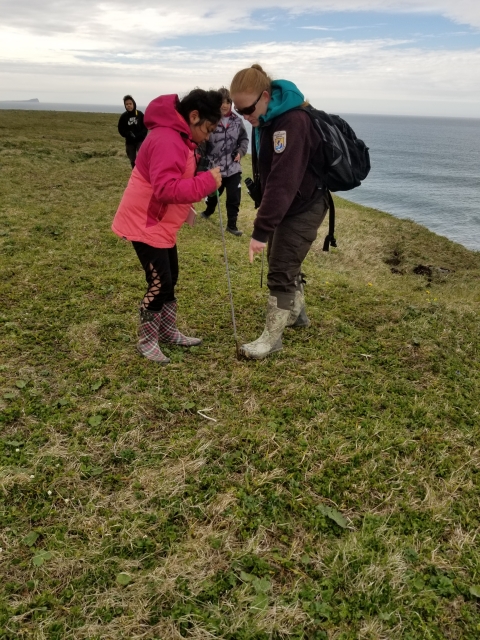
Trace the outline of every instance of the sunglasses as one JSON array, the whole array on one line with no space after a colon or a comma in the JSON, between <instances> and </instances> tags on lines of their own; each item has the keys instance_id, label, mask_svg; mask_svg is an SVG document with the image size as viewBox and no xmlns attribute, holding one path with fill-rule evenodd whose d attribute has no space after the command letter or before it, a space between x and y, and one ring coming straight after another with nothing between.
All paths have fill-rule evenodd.
<instances>
[{"instance_id":1,"label":"sunglasses","mask_svg":"<svg viewBox=\"0 0 480 640\"><path fill-rule=\"evenodd\" d=\"M254 103L250 106L240 109L238 108L234 105L235 110L238 114L242 116L247 115L251 115L255 111L257 103L258 103L263 94L263 90L262 92Z\"/></svg>"}]
</instances>

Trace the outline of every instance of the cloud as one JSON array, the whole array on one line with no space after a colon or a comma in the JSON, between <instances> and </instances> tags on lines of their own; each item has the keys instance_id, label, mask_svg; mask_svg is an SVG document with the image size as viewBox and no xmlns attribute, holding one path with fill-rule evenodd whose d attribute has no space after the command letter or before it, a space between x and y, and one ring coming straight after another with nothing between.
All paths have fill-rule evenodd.
<instances>
[{"instance_id":1,"label":"cloud","mask_svg":"<svg viewBox=\"0 0 480 640\"><path fill-rule=\"evenodd\" d=\"M92 0L46 0L41 3L31 0L18 0L3 13L0 31L0 98L37 97L45 101L111 104L126 92L132 92L141 104L164 92L184 92L195 86L211 87L227 84L235 71L259 60L275 77L287 77L297 83L313 102L330 111L384 113L427 113L428 108L442 114L477 115L480 104L475 91L480 79L480 49L469 49L450 51L439 47L434 51L423 49L406 40L369 39L341 40L341 35L321 31L322 37L299 41L281 41L277 26L280 9L295 16L304 13L320 15L319 0L249 0L239 3L227 3L222 0L171 0L154 3L150 0L99 2ZM444 15L463 24L480 26L480 2L470 0L322 0L321 11L427 12ZM189 45L190 36L224 34L226 44L234 31L237 35L235 47L224 45L212 47L213 40L204 39L204 48L192 49ZM251 42L253 31L263 33L264 42ZM355 30L347 15L343 29Z\"/></svg>"},{"instance_id":2,"label":"cloud","mask_svg":"<svg viewBox=\"0 0 480 640\"><path fill-rule=\"evenodd\" d=\"M473 88L480 84L480 49L459 51L438 50L427 52L411 46L405 40L361 40L345 42L324 38L300 42L250 42L235 48L191 50L178 46L139 50L132 57L114 52L106 56L93 48L80 52L64 51L55 62L52 52L46 48L33 68L28 55L22 60L12 61L9 67L10 77L22 78L23 91L29 90L27 97L39 97L49 101L88 102L97 104L117 102L116 96L132 91L139 103L145 104L160 93L185 92L196 86L207 88L228 84L235 71L259 60L274 77L287 77L297 83L312 103L328 111L380 113L401 113L475 116L479 113L480 100ZM50 81L50 99L43 89ZM72 96L68 100L57 97L63 92Z\"/></svg>"},{"instance_id":3,"label":"cloud","mask_svg":"<svg viewBox=\"0 0 480 640\"><path fill-rule=\"evenodd\" d=\"M376 25L369 25L353 26L335 27L309 26L301 26L300 29L306 30L310 30L326 32L342 32L347 31L364 29L371 28L378 28L382 26L378 24Z\"/></svg>"},{"instance_id":4,"label":"cloud","mask_svg":"<svg viewBox=\"0 0 480 640\"><path fill-rule=\"evenodd\" d=\"M81 4L74 0L45 0L40 3L36 0L20 0L9 5L2 15L2 25L40 34L74 34L86 37L102 34L107 41L128 34L129 38L174 38L200 32L207 34L232 32L263 27L251 16L265 10L274 12L285 11L294 14L354 11L375 12L427 13L444 16L458 23L480 27L480 3L476 0L322 0L320 7L318 0L246 0L240 2L227 3L222 0L177 0L173 3L169 0L161 0L155 3L150 0L137 0L133 6L130 0L114 0L106 3L95 0L83 0Z\"/></svg>"}]
</instances>

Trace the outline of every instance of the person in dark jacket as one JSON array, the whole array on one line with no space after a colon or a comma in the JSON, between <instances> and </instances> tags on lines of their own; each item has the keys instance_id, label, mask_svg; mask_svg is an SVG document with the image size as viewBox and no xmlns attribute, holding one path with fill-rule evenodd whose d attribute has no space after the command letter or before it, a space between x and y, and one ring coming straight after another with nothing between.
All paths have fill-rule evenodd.
<instances>
[{"instance_id":1,"label":"person in dark jacket","mask_svg":"<svg viewBox=\"0 0 480 640\"><path fill-rule=\"evenodd\" d=\"M321 138L307 114L298 108L307 104L297 86L288 80L271 80L259 64L238 72L233 78L230 89L235 110L253 126L252 154L253 176L260 190L261 202L256 215L249 251L250 263L267 245L268 269L267 285L269 293L265 329L256 341L241 346L240 351L246 358L260 359L282 348L282 334L286 326L302 327L310 324L305 312L304 283L301 267L328 209L327 192L318 187L318 179L309 162L321 152Z\"/></svg>"},{"instance_id":2,"label":"person in dark jacket","mask_svg":"<svg viewBox=\"0 0 480 640\"><path fill-rule=\"evenodd\" d=\"M125 138L126 150L126 154L131 162L132 170L135 166L136 156L142 143L147 135L148 131L144 124L144 114L137 109L135 102L131 95L126 95L123 99L126 111L120 117L118 124L118 131L121 136Z\"/></svg>"},{"instance_id":3,"label":"person in dark jacket","mask_svg":"<svg viewBox=\"0 0 480 640\"><path fill-rule=\"evenodd\" d=\"M248 147L248 135L241 119L232 110L232 102L228 89L222 86L219 90L223 100L221 109L222 117L215 130L206 143L206 154L211 166L220 166L222 178L222 184L219 190L219 196L226 190L227 231L236 236L241 236L243 232L237 228L237 221L241 198L241 188L242 168L240 162L241 158L246 154ZM208 218L214 213L217 205L217 194L210 194L206 200L206 209L201 214L203 218Z\"/></svg>"}]
</instances>

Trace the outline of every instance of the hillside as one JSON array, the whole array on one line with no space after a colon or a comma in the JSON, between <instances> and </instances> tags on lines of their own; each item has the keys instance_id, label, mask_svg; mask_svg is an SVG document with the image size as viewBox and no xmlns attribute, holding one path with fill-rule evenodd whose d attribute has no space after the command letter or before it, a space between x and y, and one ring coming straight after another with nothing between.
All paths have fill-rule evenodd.
<instances>
[{"instance_id":1,"label":"hillside","mask_svg":"<svg viewBox=\"0 0 480 640\"><path fill-rule=\"evenodd\" d=\"M197 349L165 348L173 364L161 368L135 354L135 332L144 276L132 248L111 233L110 224L130 172L115 114L4 111L0 127L1 304L0 427L0 637L7 639L225 639L229 640L306 639L476 639L480 632L479 470L480 398L479 338L480 256L413 223L337 199L337 250L321 252L325 225L305 264L309 329L285 331L283 351L262 362L236 360L218 215L180 232L179 326L205 339ZM247 232L242 238L226 237L239 337L243 342L257 338L263 326L267 291L260 287L260 261L248 264L248 242L254 211L245 192L238 226Z\"/></svg>"}]
</instances>

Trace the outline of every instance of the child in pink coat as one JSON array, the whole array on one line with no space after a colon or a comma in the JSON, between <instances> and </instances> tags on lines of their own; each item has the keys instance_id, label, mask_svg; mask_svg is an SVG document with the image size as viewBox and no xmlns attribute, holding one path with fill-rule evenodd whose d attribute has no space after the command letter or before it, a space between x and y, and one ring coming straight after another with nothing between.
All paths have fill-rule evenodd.
<instances>
[{"instance_id":1,"label":"child in pink coat","mask_svg":"<svg viewBox=\"0 0 480 640\"><path fill-rule=\"evenodd\" d=\"M145 112L144 122L149 132L137 156L136 163L112 224L112 229L119 237L130 240L145 271L148 287L141 304L138 349L142 355L161 364L168 364L169 360L161 351L159 342L171 343L183 346L193 346L201 343L201 339L186 337L176 329L177 304L174 291L178 276L178 258L176 244L177 232L192 213L192 203L200 201L221 186L220 167L196 175L195 149L197 145L208 139L221 117L222 96L219 92L194 89L181 100L175 95L160 96L150 103Z\"/></svg>"}]
</instances>

